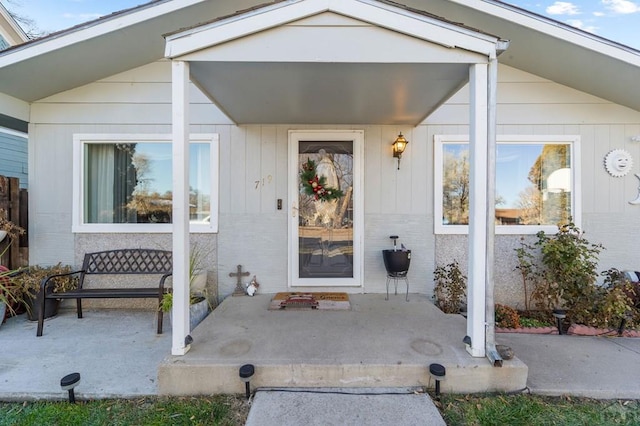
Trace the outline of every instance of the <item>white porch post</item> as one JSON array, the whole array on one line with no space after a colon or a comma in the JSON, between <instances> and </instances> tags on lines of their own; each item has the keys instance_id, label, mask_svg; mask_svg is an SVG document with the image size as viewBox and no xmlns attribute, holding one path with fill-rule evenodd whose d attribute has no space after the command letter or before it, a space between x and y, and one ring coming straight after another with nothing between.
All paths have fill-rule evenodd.
<instances>
[{"instance_id":1,"label":"white porch post","mask_svg":"<svg viewBox=\"0 0 640 426\"><path fill-rule=\"evenodd\" d=\"M469 251L467 305L467 335L471 340L471 344L466 346L468 352L474 357L485 357L486 332L485 327L485 292L487 257L487 240L488 220L492 219L487 216L488 194L487 188L488 180L488 85L488 64L472 64L470 68L470 173L469 179L470 191L469 214Z\"/></svg>"},{"instance_id":2,"label":"white porch post","mask_svg":"<svg viewBox=\"0 0 640 426\"><path fill-rule=\"evenodd\" d=\"M184 355L191 347L184 341L189 332L189 203L188 170L189 166L189 63L182 61L172 61L172 127L173 141L172 145L173 165L173 280L172 337L172 355Z\"/></svg>"},{"instance_id":3,"label":"white porch post","mask_svg":"<svg viewBox=\"0 0 640 426\"><path fill-rule=\"evenodd\" d=\"M486 357L496 366L502 366L502 359L495 346L495 319L494 290L495 240L495 219L496 179L497 112L498 59L496 55L492 54L489 61L487 83L488 81L487 136L487 202L486 206L487 218L485 285L486 292L485 297L486 347Z\"/></svg>"}]
</instances>

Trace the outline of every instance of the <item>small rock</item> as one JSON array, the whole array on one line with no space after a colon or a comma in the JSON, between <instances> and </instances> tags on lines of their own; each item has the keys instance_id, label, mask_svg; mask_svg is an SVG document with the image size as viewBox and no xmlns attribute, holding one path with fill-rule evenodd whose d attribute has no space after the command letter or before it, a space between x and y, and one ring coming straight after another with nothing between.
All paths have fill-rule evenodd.
<instances>
[{"instance_id":1,"label":"small rock","mask_svg":"<svg viewBox=\"0 0 640 426\"><path fill-rule=\"evenodd\" d=\"M514 352L512 348L505 345L496 345L496 349L503 360L511 360L514 356Z\"/></svg>"}]
</instances>

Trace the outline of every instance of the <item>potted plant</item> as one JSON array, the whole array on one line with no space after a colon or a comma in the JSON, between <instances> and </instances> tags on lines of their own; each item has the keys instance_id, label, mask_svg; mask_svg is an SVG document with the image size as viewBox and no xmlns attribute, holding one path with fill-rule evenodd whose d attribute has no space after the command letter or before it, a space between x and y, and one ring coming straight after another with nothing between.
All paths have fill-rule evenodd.
<instances>
[{"instance_id":1,"label":"potted plant","mask_svg":"<svg viewBox=\"0 0 640 426\"><path fill-rule=\"evenodd\" d=\"M204 264L206 258L209 253L196 243L191 247L189 261L189 279L190 301L190 330L196 327L213 309L206 286L206 281L207 273ZM160 308L164 312L169 312L171 317L171 312L173 304L173 295L171 291L163 295L163 297Z\"/></svg>"},{"instance_id":2,"label":"potted plant","mask_svg":"<svg viewBox=\"0 0 640 426\"><path fill-rule=\"evenodd\" d=\"M7 267L0 265L0 324L2 324L7 314L15 315L14 307L19 306L22 300L20 291L16 288L12 278L19 270L10 270ZM0 260L10 248L10 245L26 232L24 229L18 226L9 220L5 219L6 214L4 210L0 208L0 247L2 247L0 254Z\"/></svg>"},{"instance_id":3,"label":"potted plant","mask_svg":"<svg viewBox=\"0 0 640 426\"><path fill-rule=\"evenodd\" d=\"M21 292L16 290L13 280L14 275L20 270L12 270L0 265L0 326L8 316L16 314L15 307L20 305L23 302Z\"/></svg>"},{"instance_id":4,"label":"potted plant","mask_svg":"<svg viewBox=\"0 0 640 426\"><path fill-rule=\"evenodd\" d=\"M15 224L11 220L5 219L6 213L4 209L0 209L0 244L5 244L5 246L0 253L0 258L4 255L14 241L16 241L19 237L25 233L25 230L21 227Z\"/></svg>"},{"instance_id":5,"label":"potted plant","mask_svg":"<svg viewBox=\"0 0 640 426\"><path fill-rule=\"evenodd\" d=\"M52 266L44 266L36 265L21 269L13 278L13 282L16 288L20 293L26 307L29 321L38 321L39 307L36 300L41 287L42 280L52 275L65 274L72 272L72 266L59 264ZM77 288L78 282L78 278L74 276L52 278L53 285L48 286L47 292L60 291L66 291ZM60 303L60 299L45 299L45 319L57 315Z\"/></svg>"}]
</instances>

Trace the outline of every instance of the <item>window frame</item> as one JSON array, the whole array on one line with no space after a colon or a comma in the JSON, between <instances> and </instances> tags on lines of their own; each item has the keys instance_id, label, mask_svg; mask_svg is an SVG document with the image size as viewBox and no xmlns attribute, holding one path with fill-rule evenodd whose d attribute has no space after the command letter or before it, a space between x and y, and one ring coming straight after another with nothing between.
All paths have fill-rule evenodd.
<instances>
[{"instance_id":1,"label":"window frame","mask_svg":"<svg viewBox=\"0 0 640 426\"><path fill-rule=\"evenodd\" d=\"M0 33L0 51L6 50L7 49L11 47L11 43L6 39L4 35Z\"/></svg>"},{"instance_id":2,"label":"window frame","mask_svg":"<svg viewBox=\"0 0 640 426\"><path fill-rule=\"evenodd\" d=\"M72 233L171 233L173 229L173 223L85 223L84 219L85 146L89 144L124 143L172 143L172 134L73 134L73 190ZM190 233L218 233L219 179L219 135L214 133L206 134L190 134L190 143L210 143L210 162L211 166L210 175L211 198L210 203L211 208L209 224L190 223Z\"/></svg>"},{"instance_id":3,"label":"window frame","mask_svg":"<svg viewBox=\"0 0 640 426\"><path fill-rule=\"evenodd\" d=\"M497 144L569 144L571 148L571 178L572 182L571 205L571 215L575 224L581 228L581 205L580 136L576 135L497 135L496 140ZM442 195L444 163L443 146L448 143L469 143L469 135L434 135L434 234L468 234L469 225L442 225L443 207L443 193ZM541 231L548 233L556 233L559 228L555 225L495 225L495 233L505 235L531 235Z\"/></svg>"}]
</instances>

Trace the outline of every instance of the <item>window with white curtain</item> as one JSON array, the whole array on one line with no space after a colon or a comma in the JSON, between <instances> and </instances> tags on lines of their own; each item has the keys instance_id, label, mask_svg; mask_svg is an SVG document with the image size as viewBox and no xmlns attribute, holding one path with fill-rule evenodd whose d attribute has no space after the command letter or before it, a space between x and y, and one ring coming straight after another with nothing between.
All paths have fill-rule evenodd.
<instances>
[{"instance_id":1,"label":"window with white curtain","mask_svg":"<svg viewBox=\"0 0 640 426\"><path fill-rule=\"evenodd\" d=\"M496 234L531 234L539 231L556 232L558 224L573 219L574 223L579 224L580 216L579 154L579 136L546 136L499 135L496 146L495 216ZM468 232L469 216L469 175L470 169L469 140L467 135L436 135L435 140L435 204L435 232L439 234L463 234Z\"/></svg>"},{"instance_id":2,"label":"window with white curtain","mask_svg":"<svg viewBox=\"0 0 640 426\"><path fill-rule=\"evenodd\" d=\"M171 135L74 135L74 232L170 232L172 219L172 152ZM189 216L192 232L217 232L217 213L218 135L191 135L189 146Z\"/></svg>"}]
</instances>

